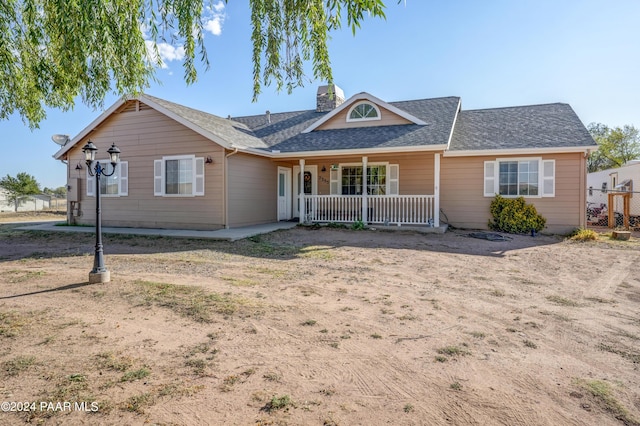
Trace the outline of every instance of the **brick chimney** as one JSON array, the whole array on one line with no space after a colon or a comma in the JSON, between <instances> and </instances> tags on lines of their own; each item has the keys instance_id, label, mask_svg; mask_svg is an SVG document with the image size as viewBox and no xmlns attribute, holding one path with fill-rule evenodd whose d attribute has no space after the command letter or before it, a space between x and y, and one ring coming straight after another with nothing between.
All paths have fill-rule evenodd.
<instances>
[{"instance_id":1,"label":"brick chimney","mask_svg":"<svg viewBox=\"0 0 640 426\"><path fill-rule=\"evenodd\" d=\"M316 112L328 112L332 110L341 105L345 101L344 92L339 87L335 85L331 85L331 89L332 93L330 97L329 92L329 85L325 85L319 87L317 91L317 105Z\"/></svg>"}]
</instances>

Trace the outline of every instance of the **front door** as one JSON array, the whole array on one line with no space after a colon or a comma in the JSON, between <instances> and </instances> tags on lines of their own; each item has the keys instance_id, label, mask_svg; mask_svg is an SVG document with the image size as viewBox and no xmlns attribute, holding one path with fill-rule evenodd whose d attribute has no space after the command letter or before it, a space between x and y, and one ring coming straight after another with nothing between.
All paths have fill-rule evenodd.
<instances>
[{"instance_id":1,"label":"front door","mask_svg":"<svg viewBox=\"0 0 640 426\"><path fill-rule=\"evenodd\" d=\"M278 167L278 187L277 191L278 207L278 221L289 220L292 218L292 212L291 203L292 199L291 194L291 168Z\"/></svg>"},{"instance_id":2,"label":"front door","mask_svg":"<svg viewBox=\"0 0 640 426\"><path fill-rule=\"evenodd\" d=\"M304 171L304 187L303 187L305 195L317 195L317 165L311 165L309 166L305 166ZM294 178L293 183L293 192L294 196L293 211L295 217L300 217L299 198L300 170L300 166L294 166L293 171Z\"/></svg>"}]
</instances>

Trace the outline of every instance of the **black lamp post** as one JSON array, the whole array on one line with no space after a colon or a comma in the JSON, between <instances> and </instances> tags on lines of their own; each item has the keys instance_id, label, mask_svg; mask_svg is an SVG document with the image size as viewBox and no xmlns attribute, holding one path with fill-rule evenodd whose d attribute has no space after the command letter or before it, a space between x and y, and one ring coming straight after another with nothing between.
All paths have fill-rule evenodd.
<instances>
[{"instance_id":1,"label":"black lamp post","mask_svg":"<svg viewBox=\"0 0 640 426\"><path fill-rule=\"evenodd\" d=\"M107 174L105 169L98 160L93 166L98 148L89 140L82 150L84 152L89 174L95 177L96 213L96 239L94 263L93 269L89 275L89 283L105 283L110 281L110 273L107 269L104 262L101 223L101 203L100 176L110 176L114 174L116 165L119 161L120 151L114 142L107 151L110 156L110 161L113 169L111 173Z\"/></svg>"}]
</instances>

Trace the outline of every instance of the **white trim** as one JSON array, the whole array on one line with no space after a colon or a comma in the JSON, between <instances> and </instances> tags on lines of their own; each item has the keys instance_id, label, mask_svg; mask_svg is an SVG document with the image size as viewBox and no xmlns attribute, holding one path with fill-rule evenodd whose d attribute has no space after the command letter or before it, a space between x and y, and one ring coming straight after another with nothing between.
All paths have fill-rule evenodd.
<instances>
[{"instance_id":1,"label":"white trim","mask_svg":"<svg viewBox=\"0 0 640 426\"><path fill-rule=\"evenodd\" d=\"M405 152L434 152L446 150L446 145L441 144L439 145L418 146L404 147L372 148L360 149L350 149L318 151L276 152L277 153L265 151L253 148L241 147L236 146L235 148L244 153L258 155L270 158L284 158L309 157L337 156L356 155L361 156L367 154L391 154Z\"/></svg>"},{"instance_id":2,"label":"white trim","mask_svg":"<svg viewBox=\"0 0 640 426\"><path fill-rule=\"evenodd\" d=\"M376 104L363 100L364 101L359 101L353 104L349 110L348 110L346 118L346 122L354 122L373 121L377 121L381 120L381 113L380 109ZM377 115L374 117L368 117L356 118L354 119L350 118L351 114L355 108L360 105L371 105L375 110Z\"/></svg>"},{"instance_id":3,"label":"white trim","mask_svg":"<svg viewBox=\"0 0 640 426\"><path fill-rule=\"evenodd\" d=\"M342 171L343 167L363 167L363 178L367 177L366 176L363 162L352 162L348 163L338 163L337 176L337 186L338 194L330 194L333 195L342 195ZM386 162L377 161L375 162L370 162L366 161L366 167L373 167L382 165L386 167L386 172L385 176L386 180L385 187L385 194L390 195L390 187L389 170L391 165L388 161ZM366 180L363 184L362 192L364 195L364 190L367 188ZM399 181L398 183L398 193L399 191ZM353 195L361 195L359 194L350 194ZM399 166L398 171L399 173ZM394 164L396 166L398 165Z\"/></svg>"},{"instance_id":4,"label":"white trim","mask_svg":"<svg viewBox=\"0 0 640 426\"><path fill-rule=\"evenodd\" d=\"M130 99L123 97L117 101L109 108L82 130L73 138L67 142L67 144L60 148L60 150L53 155L53 159L60 160L63 155L70 150L80 141L104 121L127 101L137 99L133 98Z\"/></svg>"},{"instance_id":5,"label":"white trim","mask_svg":"<svg viewBox=\"0 0 640 426\"><path fill-rule=\"evenodd\" d=\"M158 160L154 160L154 196L164 196L164 161L160 159Z\"/></svg>"},{"instance_id":6,"label":"white trim","mask_svg":"<svg viewBox=\"0 0 640 426\"><path fill-rule=\"evenodd\" d=\"M462 99L458 98L458 104L452 125L447 144L446 150L447 150L451 147L450 146L454 132L455 126L457 121L458 115L461 109L461 100Z\"/></svg>"},{"instance_id":7,"label":"white trim","mask_svg":"<svg viewBox=\"0 0 640 426\"><path fill-rule=\"evenodd\" d=\"M497 178L496 173L497 165L497 161L484 161L483 172L483 197L494 197L498 188L496 186L496 180ZM488 166L493 167L490 171ZM488 187L490 190L488 191Z\"/></svg>"},{"instance_id":8,"label":"white trim","mask_svg":"<svg viewBox=\"0 0 640 426\"><path fill-rule=\"evenodd\" d=\"M292 170L290 167L278 166L277 171L277 186L276 190L277 206L277 217L278 221L284 221L292 219ZM284 188L284 195L282 196L284 199L284 212L282 212L280 202L280 177L283 173L285 177ZM281 219L281 213L284 213L284 217L285 218Z\"/></svg>"},{"instance_id":9,"label":"white trim","mask_svg":"<svg viewBox=\"0 0 640 426\"><path fill-rule=\"evenodd\" d=\"M542 157L507 157L497 158L492 161L485 161L483 171L483 197L492 197L498 194L505 198L516 198L520 197L529 198L555 197L555 160L543 160ZM526 195L520 194L512 195L500 194L499 191L500 182L499 178L500 174L500 163L503 162L530 162L533 161L537 161L538 165L538 195ZM494 190L492 194L486 191L487 181L491 181L491 176L487 176L487 165L492 163L494 168L493 181ZM544 162L553 162L553 176L549 177L544 177ZM545 195L544 192L544 180L553 180L553 193ZM518 182L520 172L519 165L518 167Z\"/></svg>"},{"instance_id":10,"label":"white trim","mask_svg":"<svg viewBox=\"0 0 640 426\"><path fill-rule=\"evenodd\" d=\"M204 157L195 157L193 164L194 170L193 193L194 196L205 196L205 161Z\"/></svg>"},{"instance_id":11,"label":"white trim","mask_svg":"<svg viewBox=\"0 0 640 426\"><path fill-rule=\"evenodd\" d=\"M439 215L440 203L440 155L441 154L437 153L434 156L434 203L433 222L433 226L437 228L440 226L440 217Z\"/></svg>"},{"instance_id":12,"label":"white trim","mask_svg":"<svg viewBox=\"0 0 640 426\"><path fill-rule=\"evenodd\" d=\"M551 159L549 160L542 160L541 163L541 180L540 178L541 184L541 197L555 197L555 186L556 170L555 165L556 159ZM552 176L546 176L545 174L545 163L552 164ZM545 181L551 181L552 187L550 192L545 192Z\"/></svg>"},{"instance_id":13,"label":"white trim","mask_svg":"<svg viewBox=\"0 0 640 426\"><path fill-rule=\"evenodd\" d=\"M89 167L88 165L85 172L86 176L86 180L87 184L86 189L86 196L89 197L94 197L96 196L95 192L96 185L95 176L94 176L89 173L89 169L93 166L93 162Z\"/></svg>"},{"instance_id":14,"label":"white trim","mask_svg":"<svg viewBox=\"0 0 640 426\"><path fill-rule=\"evenodd\" d=\"M408 113L366 92L361 92L351 97L338 107L334 109L323 117L301 132L302 133L308 133L314 130L344 110L357 101L367 100L396 114L418 125L426 125L427 123Z\"/></svg>"},{"instance_id":15,"label":"white trim","mask_svg":"<svg viewBox=\"0 0 640 426\"><path fill-rule=\"evenodd\" d=\"M174 198L190 198L204 195L204 158L193 155L176 155L172 156L164 156L158 160L154 160L154 196ZM192 160L192 189L190 194L166 194L166 161L170 161L173 160ZM202 184L202 191L197 191L197 180L201 178ZM202 162L202 174L197 174L198 162ZM156 184L158 183L158 179L160 179L161 185L161 192L156 191ZM161 176L157 176L157 165L160 161Z\"/></svg>"},{"instance_id":16,"label":"white trim","mask_svg":"<svg viewBox=\"0 0 640 426\"><path fill-rule=\"evenodd\" d=\"M101 175L101 183L110 178L115 174L118 179L117 181L118 193L116 194L107 194L101 191L101 198L115 198L128 196L128 161L119 161L115 167L115 171L111 176ZM86 171L87 181L87 186L86 197L95 197L95 183L96 177L89 174L89 168L88 166ZM91 169L92 171L96 162L100 162L103 167L108 171L108 166L111 165L110 159L98 159L92 162ZM123 176L123 165L126 171L126 176Z\"/></svg>"},{"instance_id":17,"label":"white trim","mask_svg":"<svg viewBox=\"0 0 640 426\"><path fill-rule=\"evenodd\" d=\"M318 191L318 180L319 176L318 169L318 165L311 165L304 163L304 160L300 160L298 165L294 165L292 168L292 180L291 178L292 186L291 190L292 196L292 217L300 216L298 200L302 193L303 198L308 195L317 195ZM303 170L306 172L311 172L312 176L312 194L303 194L300 190L304 188L304 174L300 174L300 161L303 161Z\"/></svg>"},{"instance_id":18,"label":"white trim","mask_svg":"<svg viewBox=\"0 0 640 426\"><path fill-rule=\"evenodd\" d=\"M388 164L387 168L387 172L388 190L387 195L399 195L400 191L399 190L399 164ZM395 190L394 192L392 186L395 182ZM393 174L394 174L393 170L395 170L395 178L393 178Z\"/></svg>"},{"instance_id":19,"label":"white trim","mask_svg":"<svg viewBox=\"0 0 640 426\"><path fill-rule=\"evenodd\" d=\"M510 149L473 150L449 151L445 151L443 155L445 157L481 156L510 155L530 155L549 154L570 153L585 152L588 150L593 150L595 146L583 146L581 147L565 147L543 148L532 148Z\"/></svg>"},{"instance_id":20,"label":"white trim","mask_svg":"<svg viewBox=\"0 0 640 426\"><path fill-rule=\"evenodd\" d=\"M94 120L57 152L53 155L54 159L60 160L62 156L74 147L77 143L81 141L91 132L114 113L123 105L129 101L136 101L144 103L158 112L174 120L222 147L229 149L233 149L232 143L212 133L189 121L183 117L175 113L142 94L136 97L122 97L98 117ZM236 125L242 126L241 122Z\"/></svg>"},{"instance_id":21,"label":"white trim","mask_svg":"<svg viewBox=\"0 0 640 426\"><path fill-rule=\"evenodd\" d=\"M121 161L118 163L119 167L119 196L128 196L128 182L129 178L128 167L128 161Z\"/></svg>"},{"instance_id":22,"label":"white trim","mask_svg":"<svg viewBox=\"0 0 640 426\"><path fill-rule=\"evenodd\" d=\"M204 129L188 120L157 103L143 95L140 95L137 99L170 118L217 144L228 149L233 149L232 143ZM236 123L241 127L242 123Z\"/></svg>"}]
</instances>

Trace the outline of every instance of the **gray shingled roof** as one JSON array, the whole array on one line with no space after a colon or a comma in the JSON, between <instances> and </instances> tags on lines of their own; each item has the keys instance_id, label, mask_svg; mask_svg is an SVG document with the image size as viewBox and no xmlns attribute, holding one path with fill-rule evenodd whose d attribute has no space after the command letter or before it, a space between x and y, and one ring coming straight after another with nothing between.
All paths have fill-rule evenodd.
<instances>
[{"instance_id":1,"label":"gray shingled roof","mask_svg":"<svg viewBox=\"0 0 640 426\"><path fill-rule=\"evenodd\" d=\"M452 97L396 102L390 104L424 121L426 125L415 124L312 131L308 133L301 132L326 115L312 110L270 114L270 124L265 114L226 119L145 94L146 97L190 122L234 145L271 151L292 152L403 147L420 147L447 144L459 103L459 97ZM535 148L582 147L596 145L586 128L568 104L557 103L551 104L462 111L458 113L449 151L509 150Z\"/></svg>"},{"instance_id":2,"label":"gray shingled roof","mask_svg":"<svg viewBox=\"0 0 640 426\"><path fill-rule=\"evenodd\" d=\"M314 110L271 114L271 124L267 123L266 115L243 117L234 117L233 120L244 124L251 130L253 135L264 141L270 150L278 150L282 152L302 152L328 150L398 147L414 147L447 144L459 102L459 97L442 98L397 102L389 103L424 121L427 125L418 125L386 126L314 131L307 133L301 132L323 117L327 113L319 113Z\"/></svg>"},{"instance_id":3,"label":"gray shingled roof","mask_svg":"<svg viewBox=\"0 0 640 426\"><path fill-rule=\"evenodd\" d=\"M533 148L578 147L595 146L596 144L583 124L573 110L568 104L556 103L551 104L462 111L458 115L449 151L499 150Z\"/></svg>"},{"instance_id":4,"label":"gray shingled roof","mask_svg":"<svg viewBox=\"0 0 640 426\"><path fill-rule=\"evenodd\" d=\"M252 148L266 148L267 146L261 139L253 135L246 125L211 114L174 103L155 97L145 94L145 97L178 115L188 121L230 143Z\"/></svg>"}]
</instances>

